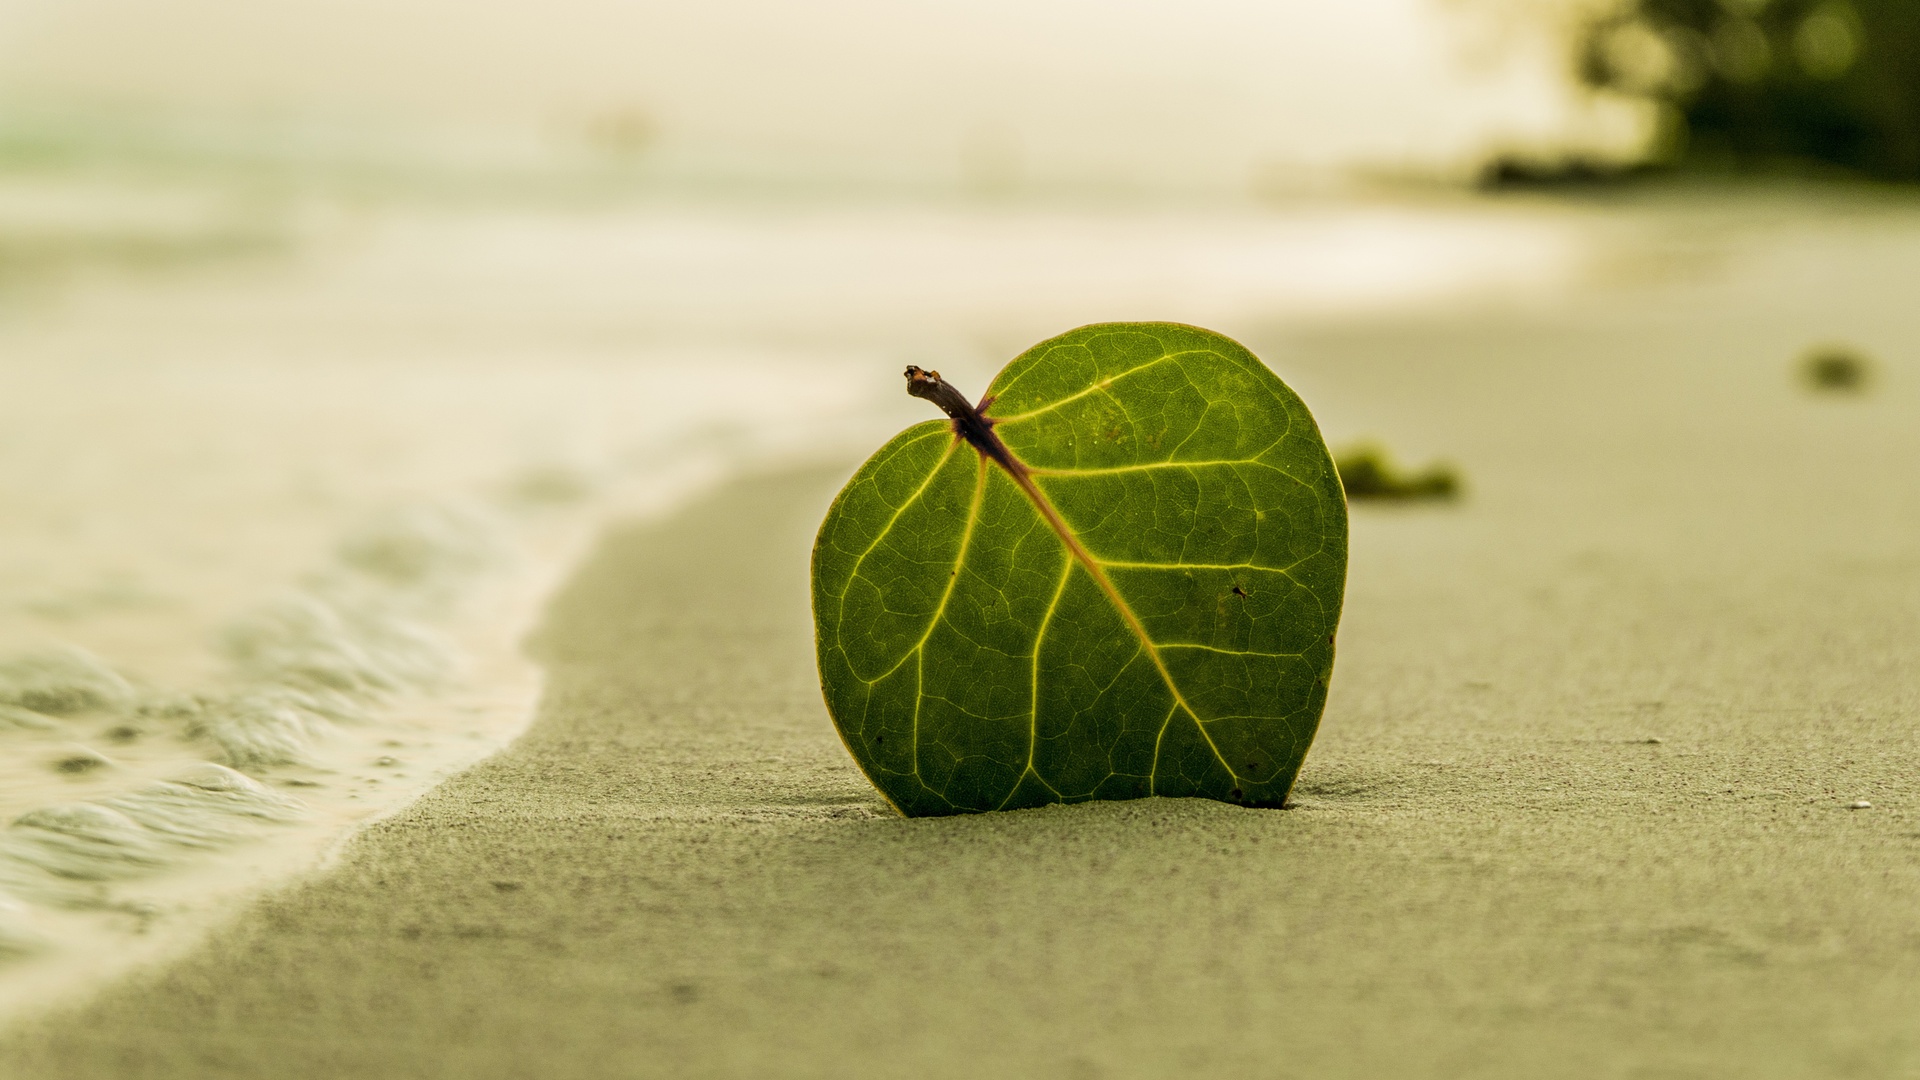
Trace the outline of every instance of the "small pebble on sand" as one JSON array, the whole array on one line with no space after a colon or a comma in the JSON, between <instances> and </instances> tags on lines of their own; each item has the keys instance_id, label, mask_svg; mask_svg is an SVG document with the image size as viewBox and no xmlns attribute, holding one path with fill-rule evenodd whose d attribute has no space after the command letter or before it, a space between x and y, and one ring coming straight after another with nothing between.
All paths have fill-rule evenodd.
<instances>
[{"instance_id":1,"label":"small pebble on sand","mask_svg":"<svg viewBox=\"0 0 1920 1080\"><path fill-rule=\"evenodd\" d=\"M1870 801L1862 799L1853 801L1848 805L1848 809L1855 810L1860 810L1871 809L1872 805Z\"/></svg>"}]
</instances>

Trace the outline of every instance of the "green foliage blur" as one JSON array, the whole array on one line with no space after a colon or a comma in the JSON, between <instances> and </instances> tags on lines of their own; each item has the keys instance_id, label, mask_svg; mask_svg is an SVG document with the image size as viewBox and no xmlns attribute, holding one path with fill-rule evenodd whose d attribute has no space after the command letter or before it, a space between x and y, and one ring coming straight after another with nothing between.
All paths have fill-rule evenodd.
<instances>
[{"instance_id":1,"label":"green foliage blur","mask_svg":"<svg viewBox=\"0 0 1920 1080\"><path fill-rule=\"evenodd\" d=\"M1627 8L1592 22L1581 43L1580 76L1591 86L1657 99L1670 107L1658 157L1679 165L1732 169L1829 168L1885 179L1920 181L1920 0L1629 0Z\"/></svg>"}]
</instances>

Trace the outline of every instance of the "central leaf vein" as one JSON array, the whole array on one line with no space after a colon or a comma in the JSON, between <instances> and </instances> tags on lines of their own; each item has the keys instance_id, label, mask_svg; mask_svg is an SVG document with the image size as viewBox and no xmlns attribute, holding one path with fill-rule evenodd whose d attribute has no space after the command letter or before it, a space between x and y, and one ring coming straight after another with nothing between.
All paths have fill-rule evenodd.
<instances>
[{"instance_id":1,"label":"central leaf vein","mask_svg":"<svg viewBox=\"0 0 1920 1080\"><path fill-rule=\"evenodd\" d=\"M1223 768L1237 781L1241 778L1214 741L1197 711L1189 704L1141 620L1107 576L1101 563L1091 555L1074 531L1034 481L1023 463L1009 455L1017 468L1009 471L1011 477L1022 490L1061 540L1075 560L1080 563L1141 644L1175 701L1175 710L1169 716L1156 740L1156 761L1159 739L1164 737L1165 728L1179 711L1185 711ZM987 458L982 454L983 467Z\"/></svg>"}]
</instances>

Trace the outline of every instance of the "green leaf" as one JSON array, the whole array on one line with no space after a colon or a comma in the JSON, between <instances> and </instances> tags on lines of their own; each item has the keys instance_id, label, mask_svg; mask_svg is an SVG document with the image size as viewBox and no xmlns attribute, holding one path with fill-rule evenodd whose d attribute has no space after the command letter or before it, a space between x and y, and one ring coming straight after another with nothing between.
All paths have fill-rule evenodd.
<instances>
[{"instance_id":1,"label":"green leaf","mask_svg":"<svg viewBox=\"0 0 1920 1080\"><path fill-rule=\"evenodd\" d=\"M1168 323L1089 325L1035 346L999 373L977 413L935 374L909 368L909 387L954 415L903 430L861 467L830 508L813 550L813 596L822 687L834 721L854 758L893 805L915 816L1156 795L1207 797L1262 807L1282 804L1307 751L1326 699L1345 575L1347 519L1341 484L1316 425L1302 401L1242 345L1207 331Z\"/></svg>"}]
</instances>

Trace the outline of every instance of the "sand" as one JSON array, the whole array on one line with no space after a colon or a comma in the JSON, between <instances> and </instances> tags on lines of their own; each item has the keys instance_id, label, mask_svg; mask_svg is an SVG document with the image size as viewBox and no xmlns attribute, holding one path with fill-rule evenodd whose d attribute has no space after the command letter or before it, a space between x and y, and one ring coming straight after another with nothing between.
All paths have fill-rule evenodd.
<instances>
[{"instance_id":1,"label":"sand","mask_svg":"<svg viewBox=\"0 0 1920 1080\"><path fill-rule=\"evenodd\" d=\"M912 822L889 816L835 739L814 684L805 561L813 527L853 462L741 480L665 522L615 529L556 599L529 645L549 680L539 717L516 744L359 835L327 872L270 895L186 957L0 1034L2 1077L850 1077L883 1076L1901 1077L1920 1068L1920 476L1920 337L1904 307L1920 261L1920 212L1901 206L1865 214L1803 212L1744 248L1637 215L1632 286L1548 307L1228 326L1293 383L1336 437L1380 434L1409 459L1444 452L1462 468L1469 494L1453 506L1356 507L1347 611L1329 710L1289 811L1160 800ZM1828 336L1859 342L1878 365L1869 394L1822 398L1793 380L1796 352ZM1738 272L1699 269L1737 254Z\"/></svg>"}]
</instances>

